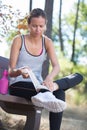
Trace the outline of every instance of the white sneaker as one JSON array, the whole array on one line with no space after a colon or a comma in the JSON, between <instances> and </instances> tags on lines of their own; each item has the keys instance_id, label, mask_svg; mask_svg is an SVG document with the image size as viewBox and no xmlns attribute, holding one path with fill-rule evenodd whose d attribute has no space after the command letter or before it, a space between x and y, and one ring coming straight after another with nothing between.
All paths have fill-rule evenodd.
<instances>
[{"instance_id":1,"label":"white sneaker","mask_svg":"<svg viewBox=\"0 0 87 130\"><path fill-rule=\"evenodd\" d=\"M32 103L36 106L42 107L46 109L51 112L56 112L54 113L58 112L62 112L66 107L66 103L64 101L57 99L51 92L47 92L41 93L41 92L36 95L32 97L31 96Z\"/></svg>"}]
</instances>

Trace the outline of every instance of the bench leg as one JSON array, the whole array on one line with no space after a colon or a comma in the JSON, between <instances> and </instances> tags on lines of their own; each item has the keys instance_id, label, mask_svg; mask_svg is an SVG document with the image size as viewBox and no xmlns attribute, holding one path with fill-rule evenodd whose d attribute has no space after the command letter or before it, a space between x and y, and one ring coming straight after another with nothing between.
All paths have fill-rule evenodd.
<instances>
[{"instance_id":1,"label":"bench leg","mask_svg":"<svg viewBox=\"0 0 87 130\"><path fill-rule=\"evenodd\" d=\"M36 110L29 112L27 115L27 117L25 125L23 130L39 130L40 124L40 122L42 110Z\"/></svg>"}]
</instances>

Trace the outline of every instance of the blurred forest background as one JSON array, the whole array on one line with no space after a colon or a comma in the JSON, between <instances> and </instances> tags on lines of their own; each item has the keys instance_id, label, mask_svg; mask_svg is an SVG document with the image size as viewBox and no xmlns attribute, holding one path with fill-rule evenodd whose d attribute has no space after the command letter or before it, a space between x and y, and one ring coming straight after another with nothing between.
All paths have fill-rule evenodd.
<instances>
[{"instance_id":1,"label":"blurred forest background","mask_svg":"<svg viewBox=\"0 0 87 130\"><path fill-rule=\"evenodd\" d=\"M37 8L36 3L38 3L38 7L43 9L46 11L48 20L47 27L46 35L52 39L54 44L57 56L60 64L61 70L59 74L56 78L60 78L70 74L73 73L80 73L84 76L83 82L73 88L72 88L66 92L66 98L68 106L68 109L64 112L64 116L61 130L86 130L87 128L87 75L87 0L71 0L73 1L68 0L25 0L25 4L27 2L28 10L23 14L19 8L14 8L13 7L10 3L8 4L5 2L9 0L0 0L0 46L5 44L6 48L6 50L5 47L0 48L0 56L2 56L2 52L5 50L5 57L9 58L9 54L12 41L14 37L14 36L24 34L28 32L27 27L27 17L29 13L33 8ZM3 122L4 126L10 130L22 130L21 127L24 123L22 119L21 121L16 115L14 120L4 113L1 109L0 111L0 130L5 130L1 122ZM48 57L43 68L44 71L42 73L44 79L47 74L51 68L49 59ZM49 128L48 123L48 119L44 118L43 120L42 118L41 130L48 130ZM19 3L19 7L22 4L22 0L17 1L15 0L15 2ZM72 6L70 9L68 2L72 2ZM49 114L45 111L43 117L45 117ZM39 5L40 1L41 2L43 6ZM23 10L26 8L24 4ZM69 10L66 14L66 12L69 7ZM68 6L64 6L64 2L66 5ZM69 108L73 110L71 112ZM78 109L81 108L80 110Z\"/></svg>"},{"instance_id":2,"label":"blurred forest background","mask_svg":"<svg viewBox=\"0 0 87 130\"><path fill-rule=\"evenodd\" d=\"M68 93L67 100L70 103L81 106L81 105L86 106L87 104L87 0L75 0L73 3L72 8L67 12L69 13L65 13L68 7L68 5L65 9L63 5L65 1L68 2L68 0L44 0L43 7L47 14L47 19L48 19L46 35L52 39L54 43L55 49L57 54L61 69L61 71L57 78L60 78L70 74L78 72L82 74L84 78L83 82L75 87L76 88L71 89L66 93ZM23 15L20 10L20 9L13 8L11 4L7 4L2 0L0 0L0 44L4 44L7 43L7 49L5 52L5 57L9 57L10 48L11 46L12 40L14 36L27 33L27 17L30 11L34 8L33 5L33 1L35 0L29 0L28 4L29 10ZM51 68L49 59L47 58L45 65L43 68L44 72L42 73L44 78L50 70ZM55 10L56 8L56 12L55 14ZM39 2L38 0L35 1ZM22 0L20 3L21 4ZM1 54L1 49L0 52Z\"/></svg>"}]
</instances>

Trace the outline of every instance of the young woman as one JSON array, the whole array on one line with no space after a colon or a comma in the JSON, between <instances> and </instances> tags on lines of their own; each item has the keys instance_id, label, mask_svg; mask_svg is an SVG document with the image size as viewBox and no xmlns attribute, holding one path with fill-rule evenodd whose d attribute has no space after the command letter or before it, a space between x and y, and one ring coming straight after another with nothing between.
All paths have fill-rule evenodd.
<instances>
[{"instance_id":1,"label":"young woman","mask_svg":"<svg viewBox=\"0 0 87 130\"><path fill-rule=\"evenodd\" d=\"M73 74L65 77L56 81L54 81L54 77L59 74L60 69L57 57L55 53L55 50L51 39L47 37L44 33L46 29L46 25L47 21L45 12L41 9L37 8L32 10L28 18L28 25L29 33L25 35L20 36L20 35L15 37L11 48L10 58L9 69L10 83L9 90L11 95L15 95L17 96L24 97L32 101L34 105L40 106L45 108L46 109L50 112L49 118L50 122L50 130L60 130L60 127L62 119L63 110L64 110L66 106L65 99L65 90L78 84L82 81L83 77L78 73ZM52 65L52 71L48 74L44 80L43 79L41 74L42 72L42 67L43 63L45 60L47 55L48 55ZM42 87L37 90L31 79L30 70L32 70L33 74L34 74L41 85L45 87L42 88ZM47 86L47 90L46 88Z\"/></svg>"}]
</instances>

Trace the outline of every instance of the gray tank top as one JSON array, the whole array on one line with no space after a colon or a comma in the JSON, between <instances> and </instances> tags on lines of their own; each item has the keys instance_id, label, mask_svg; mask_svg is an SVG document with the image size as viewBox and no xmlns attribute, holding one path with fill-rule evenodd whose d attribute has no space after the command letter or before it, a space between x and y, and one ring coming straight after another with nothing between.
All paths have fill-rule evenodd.
<instances>
[{"instance_id":1,"label":"gray tank top","mask_svg":"<svg viewBox=\"0 0 87 130\"><path fill-rule=\"evenodd\" d=\"M24 35L21 36L22 40L22 44L19 55L16 67L17 68L25 66L29 66L32 70L39 81L41 84L43 80L42 77L42 67L43 63L46 59L47 55L45 45L45 39L43 35L42 40L42 49L41 54L37 55L38 56L30 54L26 49L25 42L25 40ZM12 84L20 81L31 82L31 79L29 78L24 78L20 75L20 76L15 77L17 78L10 78L10 86Z\"/></svg>"}]
</instances>

